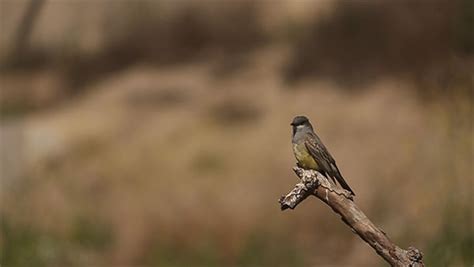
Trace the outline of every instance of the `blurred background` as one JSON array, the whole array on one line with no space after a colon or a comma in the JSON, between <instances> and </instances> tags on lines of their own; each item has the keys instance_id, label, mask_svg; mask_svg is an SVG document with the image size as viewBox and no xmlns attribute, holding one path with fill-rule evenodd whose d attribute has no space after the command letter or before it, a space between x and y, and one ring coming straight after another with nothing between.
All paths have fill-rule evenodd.
<instances>
[{"instance_id":1,"label":"blurred background","mask_svg":"<svg viewBox=\"0 0 474 267\"><path fill-rule=\"evenodd\" d=\"M308 116L356 194L357 205L401 247L415 246L423 251L428 266L472 266L473 261L473 46L474 2L469 0L299 1L184 1L0 0L0 142L1 183L0 262L1 266L383 266L387 265L326 206L317 199L308 199L293 211L281 212L277 199L291 189L298 180L290 168L295 164L290 143L290 120L297 114Z\"/></svg>"}]
</instances>

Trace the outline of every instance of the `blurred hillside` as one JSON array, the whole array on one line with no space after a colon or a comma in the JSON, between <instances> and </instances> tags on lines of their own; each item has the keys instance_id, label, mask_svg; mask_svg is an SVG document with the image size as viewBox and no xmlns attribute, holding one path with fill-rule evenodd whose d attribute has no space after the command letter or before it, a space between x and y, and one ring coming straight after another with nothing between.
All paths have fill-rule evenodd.
<instances>
[{"instance_id":1,"label":"blurred hillside","mask_svg":"<svg viewBox=\"0 0 474 267\"><path fill-rule=\"evenodd\" d=\"M395 242L404 247L412 245L423 250L428 266L469 266L473 264L473 91L473 1L324 1L116 1L42 1L38 2L4 0L0 1L0 165L1 196L0 263L5 266L381 266L385 264L326 207L312 198L292 212L280 212L277 199L297 182L291 168L295 163L290 146L290 122L294 115L307 114L357 196L356 202Z\"/></svg>"}]
</instances>

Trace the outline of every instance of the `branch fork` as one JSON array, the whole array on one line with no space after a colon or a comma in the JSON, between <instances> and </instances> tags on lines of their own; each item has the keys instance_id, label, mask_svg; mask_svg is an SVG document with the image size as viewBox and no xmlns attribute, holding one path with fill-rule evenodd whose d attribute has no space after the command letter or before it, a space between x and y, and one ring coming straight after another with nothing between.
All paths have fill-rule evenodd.
<instances>
[{"instance_id":1,"label":"branch fork","mask_svg":"<svg viewBox=\"0 0 474 267\"><path fill-rule=\"evenodd\" d=\"M367 243L386 261L392 266L409 267L424 267L422 259L423 255L417 248L410 247L406 250L402 249L393 243L383 231L374 225L353 201L353 196L350 192L339 187L320 173L314 170L308 170L298 167L293 167L293 170L300 179L300 180L290 192L279 199L281 210L293 209L310 195L315 196L331 207L351 229L355 233L363 240Z\"/></svg>"}]
</instances>

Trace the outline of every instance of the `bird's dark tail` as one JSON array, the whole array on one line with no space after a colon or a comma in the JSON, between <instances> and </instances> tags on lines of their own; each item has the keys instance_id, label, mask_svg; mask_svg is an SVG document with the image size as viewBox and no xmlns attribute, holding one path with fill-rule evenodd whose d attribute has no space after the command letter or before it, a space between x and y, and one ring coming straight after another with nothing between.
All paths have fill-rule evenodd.
<instances>
[{"instance_id":1,"label":"bird's dark tail","mask_svg":"<svg viewBox=\"0 0 474 267\"><path fill-rule=\"evenodd\" d=\"M340 175L336 177L337 180L342 187L347 190L350 191L353 196L355 196L355 194L348 184L345 181L342 176L340 176Z\"/></svg>"},{"instance_id":2,"label":"bird's dark tail","mask_svg":"<svg viewBox=\"0 0 474 267\"><path fill-rule=\"evenodd\" d=\"M348 184L346 182L337 168L336 166L336 168L332 168L333 172L332 174L336 179L341 186L346 190L350 191L353 196L355 196L355 194Z\"/></svg>"}]
</instances>

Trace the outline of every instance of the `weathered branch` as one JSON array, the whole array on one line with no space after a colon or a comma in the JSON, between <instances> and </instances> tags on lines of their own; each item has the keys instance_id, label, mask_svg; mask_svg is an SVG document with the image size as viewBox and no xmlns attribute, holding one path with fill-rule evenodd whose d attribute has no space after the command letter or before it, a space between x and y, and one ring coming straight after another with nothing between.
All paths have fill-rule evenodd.
<instances>
[{"instance_id":1,"label":"weathered branch","mask_svg":"<svg viewBox=\"0 0 474 267\"><path fill-rule=\"evenodd\" d=\"M406 250L402 249L393 243L384 232L374 225L352 200L351 194L347 191L331 183L326 177L314 170L307 170L297 167L292 168L301 180L290 193L280 198L281 210L289 209L293 209L300 203L310 195L314 195L331 207L334 211L340 215L342 220L357 234L366 242L382 257L392 266L402 266L419 267L424 266L422 259L422 253L416 248L410 247Z\"/></svg>"}]
</instances>

